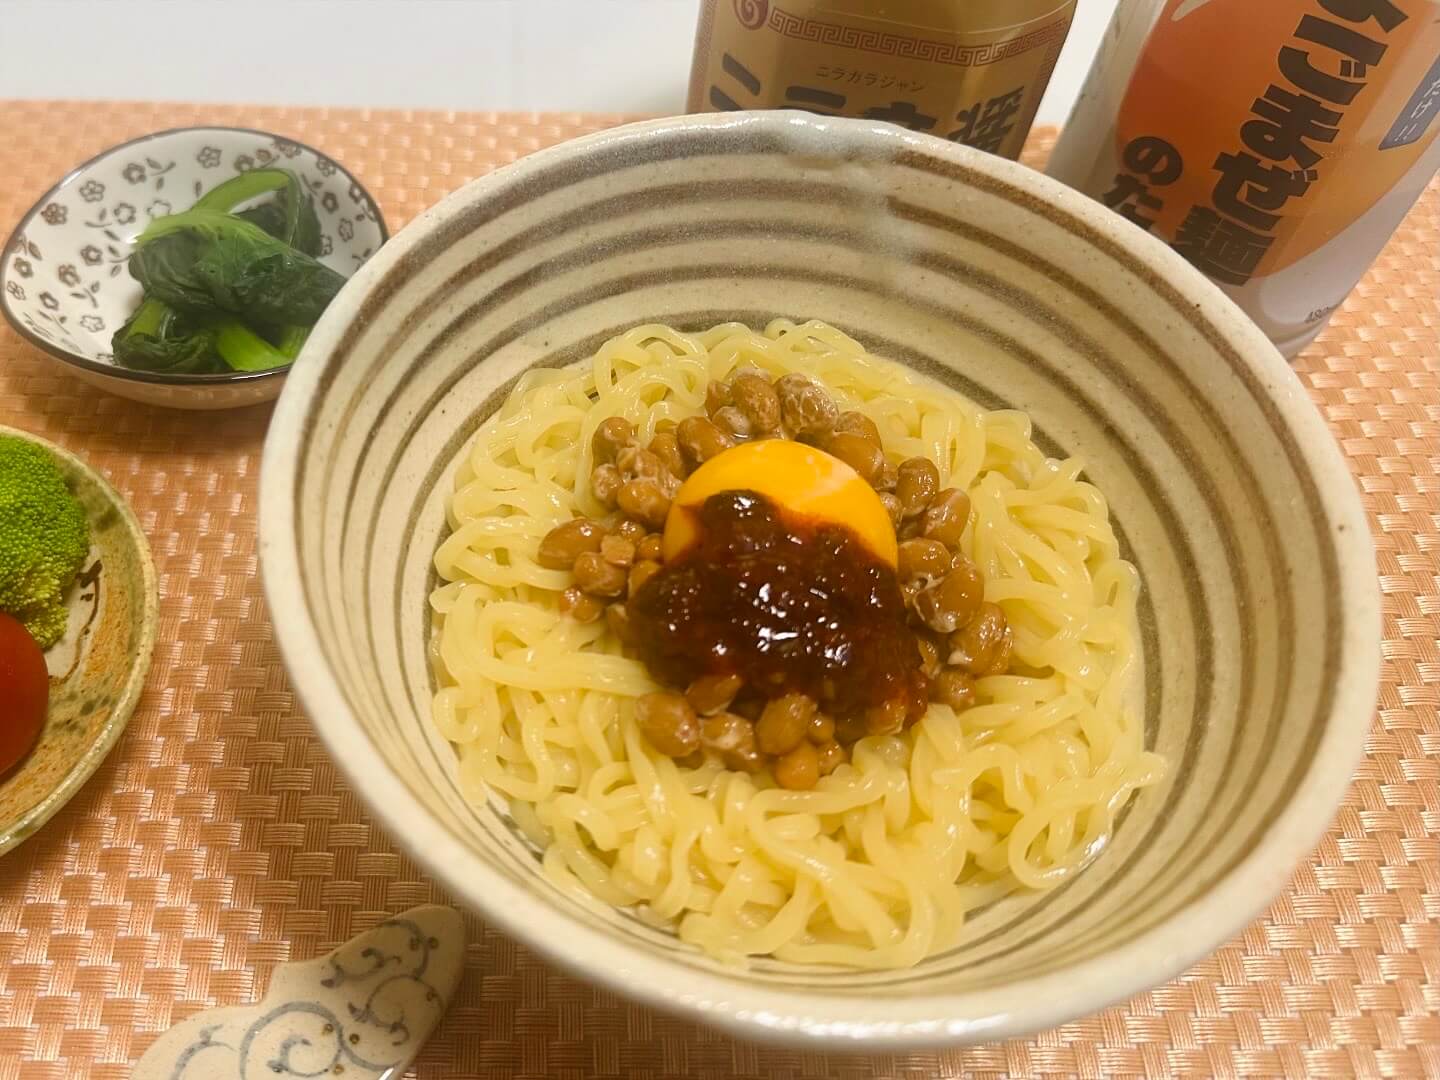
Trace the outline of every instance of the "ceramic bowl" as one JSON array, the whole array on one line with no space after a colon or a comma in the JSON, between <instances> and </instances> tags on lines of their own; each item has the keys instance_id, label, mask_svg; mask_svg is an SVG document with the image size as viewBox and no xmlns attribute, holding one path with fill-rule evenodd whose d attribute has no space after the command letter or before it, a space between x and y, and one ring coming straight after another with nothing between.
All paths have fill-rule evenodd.
<instances>
[{"instance_id":1,"label":"ceramic bowl","mask_svg":"<svg viewBox=\"0 0 1440 1080\"><path fill-rule=\"evenodd\" d=\"M775 112L682 118L624 127L541 152L468 185L417 219L352 280L323 319L272 420L261 476L261 564L279 643L308 715L379 821L456 896L525 943L585 977L746 1036L892 1046L993 1039L1056 1024L1165 981L1219 945L1260 912L1323 834L1358 760L1377 697L1380 628L1374 552L1356 490L1336 445L1290 368L1229 301L1169 249L1097 204L1024 167L886 125ZM908 970L861 972L757 960L745 971L721 966L626 911L570 900L551 885L499 802L473 808L460 796L454 752L431 728L427 598L454 470L474 432L526 369L574 363L620 330L652 320L695 329L734 319L759 327L775 316L822 319L988 406L1027 409L1041 447L1086 461L1142 574L1146 741L1172 763L1167 782L1137 796L1101 857L1055 892L1018 895L975 913L965 942Z\"/></svg>"},{"instance_id":2,"label":"ceramic bowl","mask_svg":"<svg viewBox=\"0 0 1440 1080\"><path fill-rule=\"evenodd\" d=\"M20 764L0 777L0 855L22 842L54 815L87 781L117 742L139 700L153 650L158 620L156 573L143 532L128 505L100 475L69 452L27 432L0 426L0 436L16 436L41 445L52 454L87 514L91 529L91 548L79 579L68 594L69 617L66 635L45 656L51 678L48 714L37 744Z\"/></svg>"},{"instance_id":3,"label":"ceramic bowl","mask_svg":"<svg viewBox=\"0 0 1440 1080\"><path fill-rule=\"evenodd\" d=\"M142 288L128 273L127 261L135 239L154 218L188 209L198 197L240 172L273 165L295 171L313 196L323 232L321 261L348 277L378 249L388 236L378 205L356 178L321 152L290 139L262 131L219 127L192 127L159 132L115 146L79 166L50 190L23 216L0 255L0 310L19 334L56 361L60 367L111 393L151 404L188 409L222 409L265 402L277 396L290 369L214 374L169 374L130 370L114 363L110 338L140 303Z\"/></svg>"}]
</instances>

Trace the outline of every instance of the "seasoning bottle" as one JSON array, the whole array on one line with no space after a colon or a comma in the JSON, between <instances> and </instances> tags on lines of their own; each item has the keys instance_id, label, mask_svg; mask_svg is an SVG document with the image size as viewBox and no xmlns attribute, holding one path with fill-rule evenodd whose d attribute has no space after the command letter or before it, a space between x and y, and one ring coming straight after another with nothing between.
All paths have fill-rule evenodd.
<instances>
[{"instance_id":1,"label":"seasoning bottle","mask_svg":"<svg viewBox=\"0 0 1440 1080\"><path fill-rule=\"evenodd\" d=\"M1070 27L1076 0L762 0L702 0L689 97L690 112L796 107L825 114L884 120L1012 158L1019 154Z\"/></svg>"},{"instance_id":2,"label":"seasoning bottle","mask_svg":"<svg viewBox=\"0 0 1440 1080\"><path fill-rule=\"evenodd\" d=\"M1440 4L1432 0L1137 0L1122 4L1049 165L1051 175L1096 198L1167 242L1220 285L1289 357L1313 340L1363 275L1440 166L1436 114L1440 109Z\"/></svg>"}]
</instances>

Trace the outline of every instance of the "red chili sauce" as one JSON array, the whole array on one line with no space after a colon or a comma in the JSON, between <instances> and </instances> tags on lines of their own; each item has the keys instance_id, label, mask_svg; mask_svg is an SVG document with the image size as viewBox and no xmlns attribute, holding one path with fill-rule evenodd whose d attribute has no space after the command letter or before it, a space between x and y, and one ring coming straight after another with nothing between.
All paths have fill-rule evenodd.
<instances>
[{"instance_id":1,"label":"red chili sauce","mask_svg":"<svg viewBox=\"0 0 1440 1080\"><path fill-rule=\"evenodd\" d=\"M836 718L860 715L867 708L898 700L905 704L907 725L921 718L927 705L927 684L897 576L847 528L790 514L753 491L728 491L711 496L697 510L699 540L652 577L627 604L639 654L656 677L682 688L700 675L739 675L750 689L770 698L788 692L805 692Z\"/></svg>"}]
</instances>

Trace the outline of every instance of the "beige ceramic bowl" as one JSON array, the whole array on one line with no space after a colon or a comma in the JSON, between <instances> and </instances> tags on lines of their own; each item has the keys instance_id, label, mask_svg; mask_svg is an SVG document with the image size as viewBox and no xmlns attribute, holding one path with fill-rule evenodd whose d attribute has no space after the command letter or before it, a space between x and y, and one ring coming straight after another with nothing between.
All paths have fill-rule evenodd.
<instances>
[{"instance_id":1,"label":"beige ceramic bowl","mask_svg":"<svg viewBox=\"0 0 1440 1080\"><path fill-rule=\"evenodd\" d=\"M557 963L638 998L752 1036L898 1046L989 1039L1052 1025L1167 980L1257 916L1324 832L1358 758L1377 692L1379 617L1374 554L1355 488L1337 448L1292 371L1233 305L1169 249L1092 202L1020 166L885 125L777 113L683 118L621 128L536 154L467 186L415 221L357 274L326 314L279 403L265 451L261 490L261 562L280 644L304 704L330 749L378 818L458 898ZM744 972L722 968L626 911L577 905L550 886L500 803L472 808L459 795L453 752L430 728L426 598L453 470L472 434L526 368L573 363L631 324L657 320L692 329L735 318L757 326L776 316L823 319L988 405L1027 409L1043 446L1086 459L1147 585L1143 609L1147 741L1174 764L1168 782L1137 797L1102 857L1064 888L1014 898L976 914L969 941L910 970L868 973L760 961Z\"/></svg>"}]
</instances>

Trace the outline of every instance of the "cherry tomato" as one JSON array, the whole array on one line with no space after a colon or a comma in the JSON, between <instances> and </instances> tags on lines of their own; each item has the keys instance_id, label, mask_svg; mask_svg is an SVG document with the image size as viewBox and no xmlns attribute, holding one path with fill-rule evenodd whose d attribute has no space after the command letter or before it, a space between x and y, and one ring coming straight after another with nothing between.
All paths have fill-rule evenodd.
<instances>
[{"instance_id":1,"label":"cherry tomato","mask_svg":"<svg viewBox=\"0 0 1440 1080\"><path fill-rule=\"evenodd\" d=\"M9 615L0 612L0 774L7 772L27 754L39 737L47 711L49 690L49 679L42 651L22 624Z\"/></svg>"}]
</instances>

